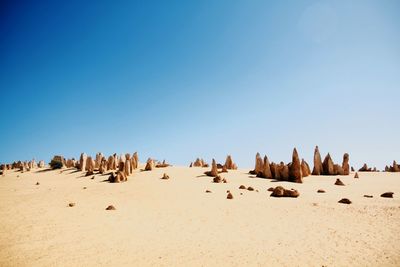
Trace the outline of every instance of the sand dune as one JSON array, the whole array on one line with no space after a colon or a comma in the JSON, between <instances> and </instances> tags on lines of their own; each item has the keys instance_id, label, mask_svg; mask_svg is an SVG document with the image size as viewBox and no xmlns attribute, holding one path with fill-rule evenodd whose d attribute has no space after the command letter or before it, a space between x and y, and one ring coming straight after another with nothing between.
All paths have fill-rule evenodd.
<instances>
[{"instance_id":1,"label":"sand dune","mask_svg":"<svg viewBox=\"0 0 400 267\"><path fill-rule=\"evenodd\" d=\"M73 169L46 171L17 172L11 171L4 177L0 177L0 266L245 266L400 266L400 173L359 173L360 179L354 179L354 172L347 176L311 176L304 178L303 185L258 178L248 174L249 169L230 170L222 175L229 183L212 183L212 177L203 176L204 168L169 167L146 172L135 171L126 183L114 184L103 182L108 176L97 175L92 179ZM299 198L272 198L267 189L278 185L299 190ZM389 191L395 192L393 199L380 198L380 194ZM259 192L238 189L241 184L252 187ZM353 203L349 205L337 203L342 198L349 198ZM346 186L333 185L338 177ZM231 200L226 199L228 189L235 197ZM105 211L108 205L114 205L117 210ZM161 179L165 172L171 178L167 180ZM317 189L324 189L327 193L317 193ZM364 198L364 194L373 195L373 198ZM69 207L68 203L75 203L75 207ZM213 193L204 193L209 189Z\"/></svg>"}]
</instances>

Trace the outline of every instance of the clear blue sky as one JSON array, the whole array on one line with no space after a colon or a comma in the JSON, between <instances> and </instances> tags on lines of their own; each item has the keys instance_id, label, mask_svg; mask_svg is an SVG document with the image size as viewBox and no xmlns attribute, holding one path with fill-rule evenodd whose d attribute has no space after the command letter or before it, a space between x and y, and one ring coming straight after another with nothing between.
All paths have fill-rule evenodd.
<instances>
[{"instance_id":1,"label":"clear blue sky","mask_svg":"<svg viewBox=\"0 0 400 267\"><path fill-rule=\"evenodd\" d=\"M272 161L290 161L293 146L297 146L300 156L312 163L314 145L319 145L322 154L331 153L335 161L341 162L343 153L350 152L350 163L357 167L364 162L381 168L395 159L400 160L400 1L298 1L212 1L0 1L0 75L1 101L0 162L35 159L49 160L54 153L77 158L82 151L91 154L101 151L106 154L138 151L142 160L150 156L185 166L197 157L203 157L208 161L213 157L221 162L229 152L241 167L253 167L255 152L266 153Z\"/></svg>"}]
</instances>

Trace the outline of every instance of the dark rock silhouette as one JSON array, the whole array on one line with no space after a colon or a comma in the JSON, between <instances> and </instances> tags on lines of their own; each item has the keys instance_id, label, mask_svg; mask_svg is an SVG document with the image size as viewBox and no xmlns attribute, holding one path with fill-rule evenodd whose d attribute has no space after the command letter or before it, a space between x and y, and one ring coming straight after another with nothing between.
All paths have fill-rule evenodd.
<instances>
[{"instance_id":1,"label":"dark rock silhouette","mask_svg":"<svg viewBox=\"0 0 400 267\"><path fill-rule=\"evenodd\" d=\"M381 197L386 198L393 198L393 194L395 193L392 192L386 192L382 194L381 193Z\"/></svg>"},{"instance_id":2,"label":"dark rock silhouette","mask_svg":"<svg viewBox=\"0 0 400 267\"><path fill-rule=\"evenodd\" d=\"M335 185L344 186L345 185L340 179L336 179Z\"/></svg>"},{"instance_id":3,"label":"dark rock silhouette","mask_svg":"<svg viewBox=\"0 0 400 267\"><path fill-rule=\"evenodd\" d=\"M351 204L352 203L349 199L345 198L342 198L342 199L338 201L338 203L347 204Z\"/></svg>"}]
</instances>

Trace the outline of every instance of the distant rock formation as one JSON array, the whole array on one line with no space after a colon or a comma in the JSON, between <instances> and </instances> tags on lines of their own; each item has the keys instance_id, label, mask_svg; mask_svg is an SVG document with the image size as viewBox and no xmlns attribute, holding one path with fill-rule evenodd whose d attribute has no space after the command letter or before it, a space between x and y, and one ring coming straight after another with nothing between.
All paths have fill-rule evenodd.
<instances>
[{"instance_id":1,"label":"distant rock formation","mask_svg":"<svg viewBox=\"0 0 400 267\"><path fill-rule=\"evenodd\" d=\"M205 162L203 159L198 158L194 161L195 162L191 164L191 167L207 167L210 166L206 163Z\"/></svg>"},{"instance_id":2,"label":"distant rock formation","mask_svg":"<svg viewBox=\"0 0 400 267\"><path fill-rule=\"evenodd\" d=\"M171 166L170 164L166 163L166 162L164 159L163 162L159 162L154 166L157 168L163 168Z\"/></svg>"},{"instance_id":3,"label":"distant rock formation","mask_svg":"<svg viewBox=\"0 0 400 267\"><path fill-rule=\"evenodd\" d=\"M79 163L79 170L82 171L86 171L87 157L87 156L85 153L81 153Z\"/></svg>"},{"instance_id":4,"label":"distant rock formation","mask_svg":"<svg viewBox=\"0 0 400 267\"><path fill-rule=\"evenodd\" d=\"M212 161L211 170L204 173L205 174L208 176L215 177L219 176L218 175L218 170L217 165L215 159L212 159Z\"/></svg>"},{"instance_id":5,"label":"distant rock formation","mask_svg":"<svg viewBox=\"0 0 400 267\"><path fill-rule=\"evenodd\" d=\"M369 168L365 162L364 165L357 171L362 172L371 172L372 170L372 168Z\"/></svg>"},{"instance_id":6,"label":"distant rock formation","mask_svg":"<svg viewBox=\"0 0 400 267\"><path fill-rule=\"evenodd\" d=\"M234 170L238 168L237 167L235 163L233 161L231 155L228 155L225 162L224 167L225 165L226 169Z\"/></svg>"},{"instance_id":7,"label":"distant rock formation","mask_svg":"<svg viewBox=\"0 0 400 267\"><path fill-rule=\"evenodd\" d=\"M155 165L153 159L149 158L146 163L145 170L146 171L150 171L154 169Z\"/></svg>"},{"instance_id":8,"label":"distant rock formation","mask_svg":"<svg viewBox=\"0 0 400 267\"><path fill-rule=\"evenodd\" d=\"M400 165L397 164L395 160L393 161L393 165L389 167L387 166L386 165L385 171L390 172L400 172Z\"/></svg>"},{"instance_id":9,"label":"distant rock formation","mask_svg":"<svg viewBox=\"0 0 400 267\"><path fill-rule=\"evenodd\" d=\"M347 153L344 154L343 159L342 165L336 164L333 161L329 153L325 157L323 162L321 164L321 158L318 146L317 145L314 151L314 166L312 174L315 175L349 175L350 171L349 160L349 154Z\"/></svg>"}]
</instances>

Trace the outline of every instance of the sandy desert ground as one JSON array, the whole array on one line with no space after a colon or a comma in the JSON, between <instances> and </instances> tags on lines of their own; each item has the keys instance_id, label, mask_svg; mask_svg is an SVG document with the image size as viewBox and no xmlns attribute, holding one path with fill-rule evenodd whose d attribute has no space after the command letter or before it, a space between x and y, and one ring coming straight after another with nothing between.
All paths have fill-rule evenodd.
<instances>
[{"instance_id":1,"label":"sandy desert ground","mask_svg":"<svg viewBox=\"0 0 400 267\"><path fill-rule=\"evenodd\" d=\"M211 177L202 176L206 168L169 167L148 172L136 170L126 183L112 184L104 181L108 176L83 177L84 173L71 169L44 171L19 172L9 171L5 177L0 177L0 266L400 266L400 173L359 173L360 179L353 179L354 174L339 177L347 186L334 186L335 176L312 176L305 178L303 184L290 183L250 177L247 169L234 170L222 175L228 179L227 184L214 184ZM297 189L301 194L299 198L272 198L267 189L278 185ZM389 191L395 192L393 199L380 198L380 194ZM258 192L237 189L241 184L254 187ZM342 198L349 198L353 203L349 205L337 203ZM160 180L164 171L170 176L169 180ZM226 199L228 189L233 193L234 199ZM104 210L109 205L114 205L117 210ZM317 193L318 188L326 190L324 194ZM68 206L70 202L77 203L73 208ZM365 199L364 194L374 195ZM209 189L213 193L204 193Z\"/></svg>"}]
</instances>

